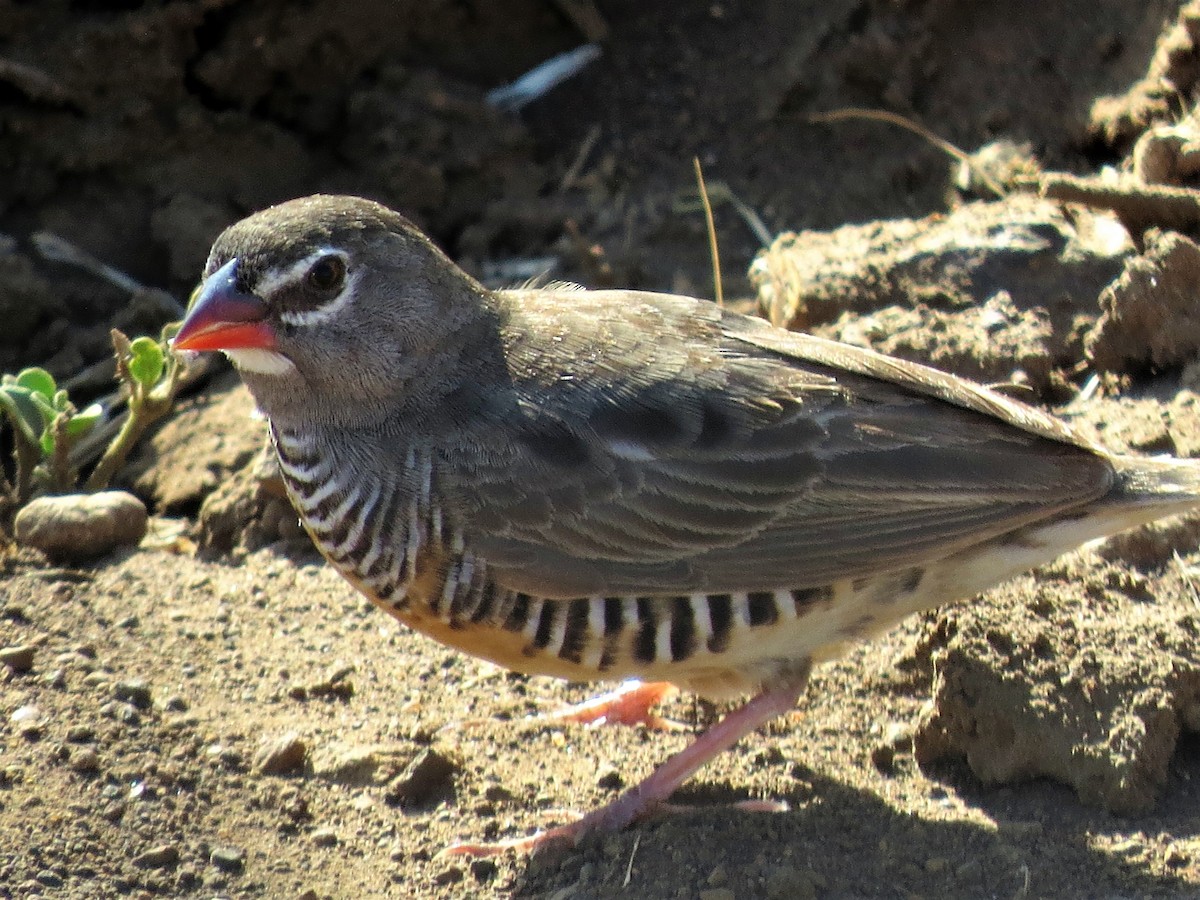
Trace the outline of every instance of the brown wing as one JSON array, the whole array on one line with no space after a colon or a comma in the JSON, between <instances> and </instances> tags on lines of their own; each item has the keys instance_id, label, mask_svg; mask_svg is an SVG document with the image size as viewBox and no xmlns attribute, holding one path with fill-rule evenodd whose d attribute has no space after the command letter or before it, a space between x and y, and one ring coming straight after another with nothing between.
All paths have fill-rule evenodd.
<instances>
[{"instance_id":1,"label":"brown wing","mask_svg":"<svg viewBox=\"0 0 1200 900\"><path fill-rule=\"evenodd\" d=\"M690 299L648 294L583 292L534 308L540 294L510 294L521 303L505 336L511 383L479 405L460 450L445 456L442 486L474 550L503 584L547 597L814 587L939 556L1103 495L1112 483L1112 468L1102 457L1073 443L1068 429L1047 415L931 369L779 330Z\"/></svg>"}]
</instances>

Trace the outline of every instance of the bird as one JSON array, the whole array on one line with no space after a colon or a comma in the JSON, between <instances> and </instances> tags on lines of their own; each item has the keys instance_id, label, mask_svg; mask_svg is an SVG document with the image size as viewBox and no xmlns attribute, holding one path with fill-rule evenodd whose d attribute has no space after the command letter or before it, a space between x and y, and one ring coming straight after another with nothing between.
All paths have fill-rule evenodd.
<instances>
[{"instance_id":1,"label":"bird","mask_svg":"<svg viewBox=\"0 0 1200 900\"><path fill-rule=\"evenodd\" d=\"M1114 454L1048 412L934 368L772 325L695 297L631 290L588 290L560 283L492 291L467 274L404 216L372 200L316 194L251 213L219 234L173 348L190 352L221 351L231 360L265 417L290 500L320 553L362 594L401 622L453 648L520 672L578 681L634 681L615 695L636 704L664 682L709 699L742 702L693 742L608 804L562 826L493 844L463 843L450 851L482 855L619 830L665 807L675 789L718 753L799 703L814 664L912 614L966 598L1096 539L1200 506L1200 462Z\"/></svg>"}]
</instances>

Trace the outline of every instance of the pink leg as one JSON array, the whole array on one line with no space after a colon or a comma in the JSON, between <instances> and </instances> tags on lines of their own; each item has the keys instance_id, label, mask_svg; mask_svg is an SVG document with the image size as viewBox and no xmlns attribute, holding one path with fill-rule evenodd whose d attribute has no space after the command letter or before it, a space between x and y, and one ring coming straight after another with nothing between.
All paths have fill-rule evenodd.
<instances>
[{"instance_id":1,"label":"pink leg","mask_svg":"<svg viewBox=\"0 0 1200 900\"><path fill-rule=\"evenodd\" d=\"M583 702L536 717L545 720L562 720L599 725L609 724L632 725L642 724L654 729L667 730L676 730L682 727L677 723L663 718L651 712L651 708L679 690L668 682L644 682L629 680L619 685L616 689Z\"/></svg>"},{"instance_id":2,"label":"pink leg","mask_svg":"<svg viewBox=\"0 0 1200 900\"><path fill-rule=\"evenodd\" d=\"M669 759L640 783L633 786L613 801L572 823L527 837L487 844L454 844L441 852L446 855L491 856L510 850L533 851L549 843L567 840L576 845L584 835L593 831L616 831L662 807L676 788L714 756L732 746L741 738L772 719L794 708L807 683L808 667L803 672L767 689L711 727L686 748Z\"/></svg>"}]
</instances>

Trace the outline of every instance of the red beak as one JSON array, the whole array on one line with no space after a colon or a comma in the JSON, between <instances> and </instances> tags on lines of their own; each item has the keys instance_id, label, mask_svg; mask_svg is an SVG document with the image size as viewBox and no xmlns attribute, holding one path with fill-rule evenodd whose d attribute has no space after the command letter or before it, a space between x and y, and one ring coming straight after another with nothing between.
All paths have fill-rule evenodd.
<instances>
[{"instance_id":1,"label":"red beak","mask_svg":"<svg viewBox=\"0 0 1200 900\"><path fill-rule=\"evenodd\" d=\"M172 344L173 350L204 351L250 349L274 350L276 344L274 329L267 320L268 308L261 298L237 288L237 261L236 257L225 264L207 278Z\"/></svg>"}]
</instances>

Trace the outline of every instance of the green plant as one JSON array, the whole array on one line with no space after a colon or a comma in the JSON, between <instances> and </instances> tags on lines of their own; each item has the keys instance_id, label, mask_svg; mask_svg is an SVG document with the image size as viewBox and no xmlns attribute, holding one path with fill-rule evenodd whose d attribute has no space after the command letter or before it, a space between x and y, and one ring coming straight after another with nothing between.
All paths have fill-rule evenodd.
<instances>
[{"instance_id":1,"label":"green plant","mask_svg":"<svg viewBox=\"0 0 1200 900\"><path fill-rule=\"evenodd\" d=\"M38 490L60 493L74 489L79 479L78 463L71 452L105 420L105 407L97 402L80 411L50 373L34 366L15 374L0 375L0 414L12 425L16 484L5 490L20 507ZM184 364L166 349L169 340L178 329L178 323L167 326L158 340L143 336L131 340L115 328L111 333L116 359L116 375L128 402L128 412L87 479L85 490L103 490L146 430L170 411Z\"/></svg>"},{"instance_id":2,"label":"green plant","mask_svg":"<svg viewBox=\"0 0 1200 900\"><path fill-rule=\"evenodd\" d=\"M144 336L132 340L114 328L111 335L117 361L117 377L128 394L129 415L88 478L85 488L90 491L103 490L127 457L129 452L149 427L170 412L184 366L179 356L168 351L169 341L178 330L179 322L165 327L158 341Z\"/></svg>"},{"instance_id":3,"label":"green plant","mask_svg":"<svg viewBox=\"0 0 1200 900\"><path fill-rule=\"evenodd\" d=\"M17 501L22 502L30 496L36 482L42 482L52 491L68 491L78 478L70 461L70 449L103 419L103 408L95 403L80 412L70 400L67 391L60 389L51 375L45 370L37 367L24 369L16 375L0 376L0 407L13 427Z\"/></svg>"}]
</instances>

